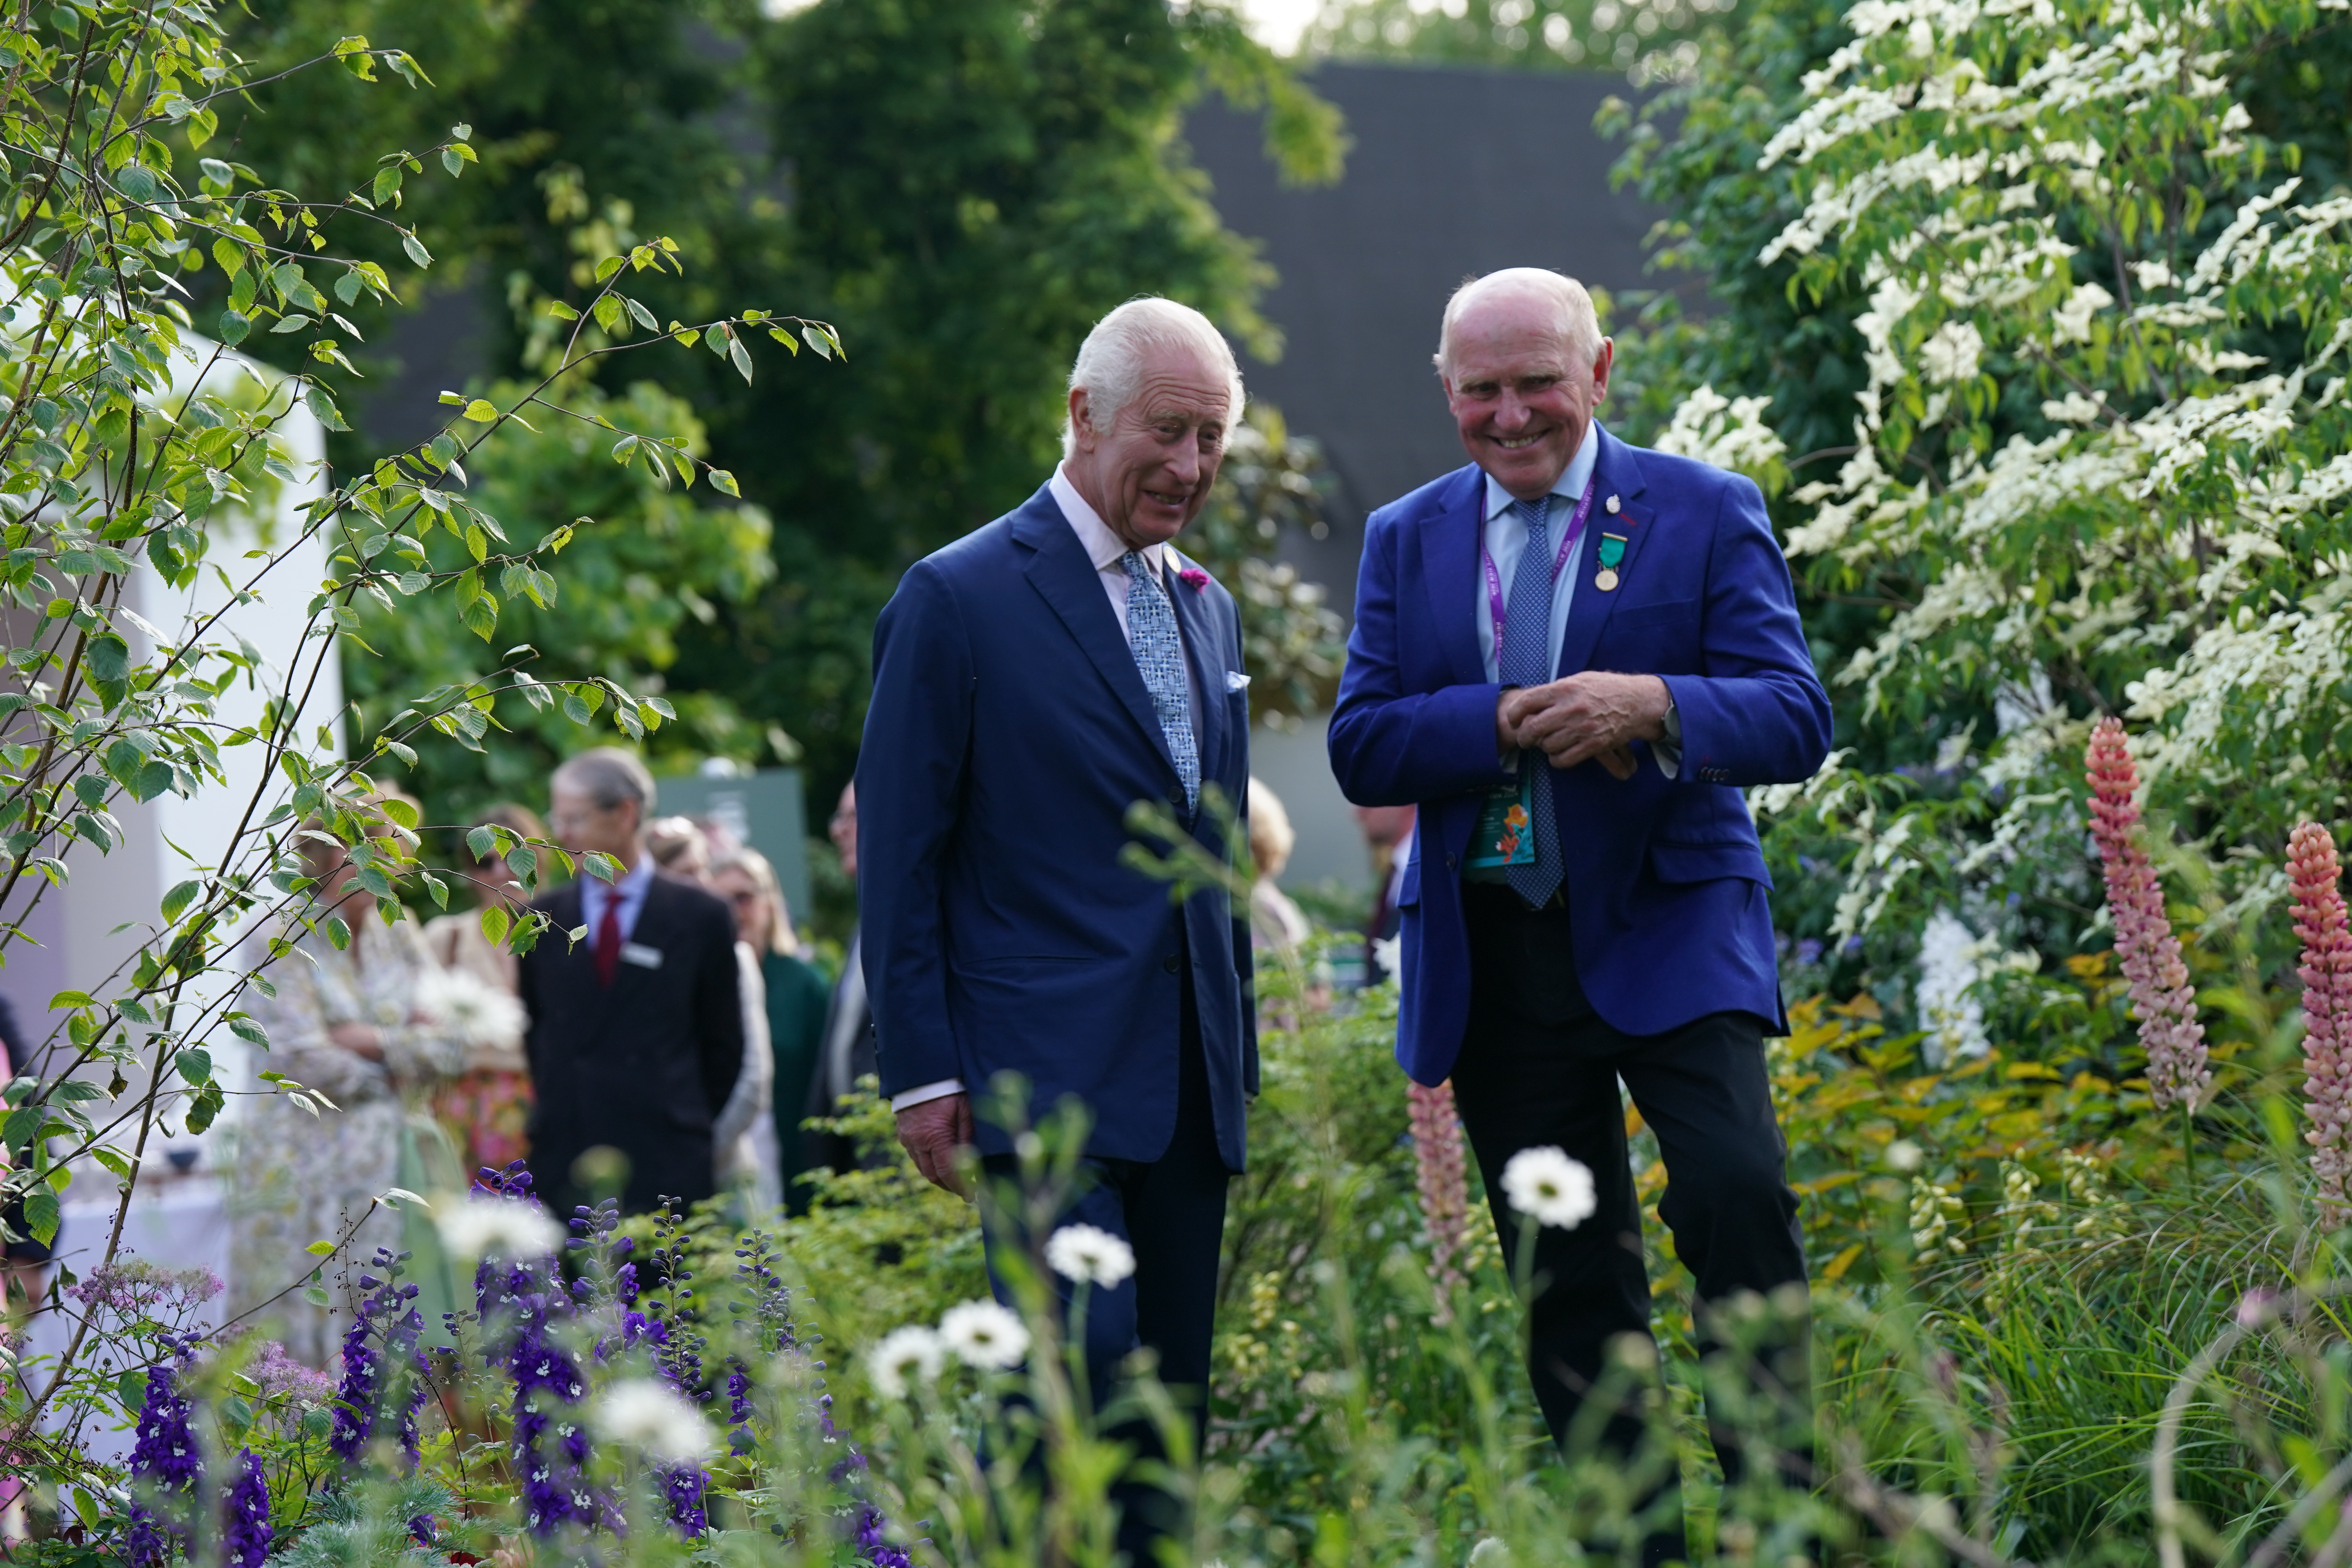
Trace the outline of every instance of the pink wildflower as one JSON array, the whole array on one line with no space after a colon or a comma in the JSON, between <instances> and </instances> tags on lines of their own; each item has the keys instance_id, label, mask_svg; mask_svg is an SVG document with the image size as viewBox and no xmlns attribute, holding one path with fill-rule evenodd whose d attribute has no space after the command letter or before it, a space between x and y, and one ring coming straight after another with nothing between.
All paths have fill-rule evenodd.
<instances>
[{"instance_id":1,"label":"pink wildflower","mask_svg":"<svg viewBox=\"0 0 2352 1568\"><path fill-rule=\"evenodd\" d=\"M2337 1229L2352 1214L2346 1202L2345 1179L2352 1165L2352 930L2348 930L2336 847L2329 830L2307 820L2294 829L2288 848L2295 930L2303 944L2300 975L2304 984L2306 1139L2312 1147L2324 1228Z\"/></svg>"},{"instance_id":2,"label":"pink wildflower","mask_svg":"<svg viewBox=\"0 0 2352 1568\"><path fill-rule=\"evenodd\" d=\"M1433 1088L1408 1083L1408 1099L1416 1160L1418 1195L1431 1243L1430 1272L1438 1288L1434 1321L1444 1325L1452 1320L1451 1295L1466 1282L1455 1262L1466 1241L1468 1202L1462 1134L1450 1080Z\"/></svg>"},{"instance_id":3,"label":"pink wildflower","mask_svg":"<svg viewBox=\"0 0 2352 1568\"><path fill-rule=\"evenodd\" d=\"M2198 1019L2195 994L2165 910L2162 889L2147 852L2137 840L2137 773L2120 721L2110 716L2095 726L2086 755L2092 789L2092 832L2099 848L2120 964L2130 988L2133 1013L2148 1058L2147 1075L2152 1100L2159 1110L2180 1104L2194 1111L2211 1087L2202 1027Z\"/></svg>"}]
</instances>

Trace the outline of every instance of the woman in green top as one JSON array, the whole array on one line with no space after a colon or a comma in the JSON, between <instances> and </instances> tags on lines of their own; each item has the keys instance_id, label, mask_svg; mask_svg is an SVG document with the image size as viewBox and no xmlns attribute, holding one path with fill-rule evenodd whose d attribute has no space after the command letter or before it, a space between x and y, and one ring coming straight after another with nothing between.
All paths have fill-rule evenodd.
<instances>
[{"instance_id":1,"label":"woman in green top","mask_svg":"<svg viewBox=\"0 0 2352 1568\"><path fill-rule=\"evenodd\" d=\"M740 939L761 955L774 1066L772 1103L782 1189L789 1212L804 1212L808 1196L793 1181L805 1166L799 1127L818 1059L831 987L821 973L805 962L771 862L756 851L745 847L720 856L710 868L706 882L732 910Z\"/></svg>"}]
</instances>

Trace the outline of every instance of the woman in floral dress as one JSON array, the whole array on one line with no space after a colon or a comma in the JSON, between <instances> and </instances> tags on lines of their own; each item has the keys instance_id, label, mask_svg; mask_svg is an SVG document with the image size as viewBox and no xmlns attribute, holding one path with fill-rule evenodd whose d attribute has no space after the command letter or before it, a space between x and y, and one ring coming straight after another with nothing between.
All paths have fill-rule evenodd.
<instances>
[{"instance_id":1,"label":"woman in floral dress","mask_svg":"<svg viewBox=\"0 0 2352 1568\"><path fill-rule=\"evenodd\" d=\"M456 1165L425 1109L434 1091L463 1066L465 1047L454 1032L418 1005L435 967L416 925L406 917L387 927L369 896L356 891L333 909L350 927L350 944L339 951L321 930L285 929L296 947L267 966L275 996L249 985L242 1005L268 1034L263 1066L331 1102L313 1110L283 1089L250 1100L238 1127L231 1170L232 1312L261 1310L292 1355L312 1366L331 1367L359 1291L355 1284L379 1247L416 1250L410 1274L425 1289L416 1304L432 1331L449 1295L436 1250L418 1243L430 1226L421 1215L372 1203L396 1184L424 1191L456 1181ZM343 847L312 841L304 844L305 868L329 900L348 879ZM323 1266L328 1307L306 1295L306 1270ZM342 1253L322 1265L305 1250L315 1241L343 1242Z\"/></svg>"}]
</instances>

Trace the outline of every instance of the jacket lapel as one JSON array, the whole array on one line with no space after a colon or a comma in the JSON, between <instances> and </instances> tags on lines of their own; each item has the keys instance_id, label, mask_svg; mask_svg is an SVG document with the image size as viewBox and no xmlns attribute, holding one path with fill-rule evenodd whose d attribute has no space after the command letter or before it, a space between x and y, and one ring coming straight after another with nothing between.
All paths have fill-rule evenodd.
<instances>
[{"instance_id":1,"label":"jacket lapel","mask_svg":"<svg viewBox=\"0 0 2352 1568\"><path fill-rule=\"evenodd\" d=\"M1475 615L1483 599L1478 556L1484 517L1485 475L1474 465L1456 472L1454 489L1443 510L1420 527L1423 574L1436 640L1455 684L1480 684L1487 679L1476 643Z\"/></svg>"},{"instance_id":2,"label":"jacket lapel","mask_svg":"<svg viewBox=\"0 0 2352 1568\"><path fill-rule=\"evenodd\" d=\"M1614 569L1622 581L1636 571L1638 556L1654 528L1651 510L1636 502L1645 485L1634 451L1603 429L1600 430L1601 448L1593 472L1594 504L1586 525L1587 536L1579 552L1579 581L1563 635L1556 679L1587 669L1598 640L1620 596L1619 592L1603 592L1595 585L1604 535L1622 537L1625 552ZM1619 500L1619 510L1612 514L1606 505L1612 495Z\"/></svg>"},{"instance_id":3,"label":"jacket lapel","mask_svg":"<svg viewBox=\"0 0 2352 1568\"><path fill-rule=\"evenodd\" d=\"M1048 488L1043 487L1013 515L1013 535L1033 551L1024 570L1030 584L1058 616L1164 763L1172 780L1176 766L1132 652L1124 640L1096 570Z\"/></svg>"},{"instance_id":4,"label":"jacket lapel","mask_svg":"<svg viewBox=\"0 0 2352 1568\"><path fill-rule=\"evenodd\" d=\"M1182 584L1179 573L1195 564L1181 556L1172 546L1163 553L1164 575L1197 698L1193 705L1196 754L1200 757L1203 784L1220 776L1223 771L1224 733L1224 667L1217 637L1203 602L1204 593Z\"/></svg>"}]
</instances>

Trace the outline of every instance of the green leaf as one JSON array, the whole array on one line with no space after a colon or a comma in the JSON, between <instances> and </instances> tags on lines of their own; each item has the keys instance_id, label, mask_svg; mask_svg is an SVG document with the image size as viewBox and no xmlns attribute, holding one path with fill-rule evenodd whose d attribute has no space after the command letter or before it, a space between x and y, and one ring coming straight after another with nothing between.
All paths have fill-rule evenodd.
<instances>
[{"instance_id":1,"label":"green leaf","mask_svg":"<svg viewBox=\"0 0 2352 1568\"><path fill-rule=\"evenodd\" d=\"M93 998L86 993L77 990L65 990L55 994L48 1002L47 1011L55 1011L88 1007L95 1005Z\"/></svg>"},{"instance_id":2,"label":"green leaf","mask_svg":"<svg viewBox=\"0 0 2352 1568\"><path fill-rule=\"evenodd\" d=\"M829 360L833 357L833 350L825 335L820 332L814 326L805 324L801 327L801 336L821 357Z\"/></svg>"},{"instance_id":3,"label":"green leaf","mask_svg":"<svg viewBox=\"0 0 2352 1568\"><path fill-rule=\"evenodd\" d=\"M311 1256L324 1258L332 1256L336 1249L333 1243L321 1239L309 1244L304 1250Z\"/></svg>"},{"instance_id":4,"label":"green leaf","mask_svg":"<svg viewBox=\"0 0 2352 1568\"><path fill-rule=\"evenodd\" d=\"M212 1073L212 1063L209 1054L201 1048L192 1047L182 1049L174 1059L175 1069L184 1079L194 1086L200 1086L211 1079Z\"/></svg>"},{"instance_id":5,"label":"green leaf","mask_svg":"<svg viewBox=\"0 0 2352 1568\"><path fill-rule=\"evenodd\" d=\"M289 313L281 316L269 329L273 334L281 334L298 331L312 324L310 318L299 313Z\"/></svg>"},{"instance_id":6,"label":"green leaf","mask_svg":"<svg viewBox=\"0 0 2352 1568\"><path fill-rule=\"evenodd\" d=\"M481 930L486 937L494 946L504 944L511 922L509 915L503 904L495 901L482 907L479 918Z\"/></svg>"},{"instance_id":7,"label":"green leaf","mask_svg":"<svg viewBox=\"0 0 2352 1568\"><path fill-rule=\"evenodd\" d=\"M466 405L463 416L469 421L487 424L495 422L499 416L498 408L487 400L474 399Z\"/></svg>"},{"instance_id":8,"label":"green leaf","mask_svg":"<svg viewBox=\"0 0 2352 1568\"><path fill-rule=\"evenodd\" d=\"M469 852L475 859L488 858L495 852L499 836L495 828L488 824L472 828L467 835L466 842Z\"/></svg>"},{"instance_id":9,"label":"green leaf","mask_svg":"<svg viewBox=\"0 0 2352 1568\"><path fill-rule=\"evenodd\" d=\"M190 879L176 885L167 892L162 901L161 908L163 918L166 923L176 922L180 916L202 891L200 881Z\"/></svg>"},{"instance_id":10,"label":"green leaf","mask_svg":"<svg viewBox=\"0 0 2352 1568\"><path fill-rule=\"evenodd\" d=\"M320 924L332 946L339 952L347 951L351 941L351 931L349 926L339 915L329 915Z\"/></svg>"},{"instance_id":11,"label":"green leaf","mask_svg":"<svg viewBox=\"0 0 2352 1568\"><path fill-rule=\"evenodd\" d=\"M56 1193L45 1185L34 1187L24 1195L22 1211L26 1227L36 1240L47 1245L56 1238L60 1220L60 1205Z\"/></svg>"},{"instance_id":12,"label":"green leaf","mask_svg":"<svg viewBox=\"0 0 2352 1568\"><path fill-rule=\"evenodd\" d=\"M575 321L579 319L579 310L561 300L549 300L546 312L552 318L563 321Z\"/></svg>"},{"instance_id":13,"label":"green leaf","mask_svg":"<svg viewBox=\"0 0 2352 1568\"><path fill-rule=\"evenodd\" d=\"M395 797L387 797L382 802L381 810L386 818L413 832L418 826L419 814L416 806L408 801Z\"/></svg>"},{"instance_id":14,"label":"green leaf","mask_svg":"<svg viewBox=\"0 0 2352 1568\"><path fill-rule=\"evenodd\" d=\"M740 492L734 476L729 470L715 468L709 470L709 479L713 488L729 496L740 499Z\"/></svg>"},{"instance_id":15,"label":"green leaf","mask_svg":"<svg viewBox=\"0 0 2352 1568\"><path fill-rule=\"evenodd\" d=\"M233 347L240 343L248 335L252 324L250 319L235 309L223 310L217 324L217 335L224 343Z\"/></svg>"},{"instance_id":16,"label":"green leaf","mask_svg":"<svg viewBox=\"0 0 2352 1568\"><path fill-rule=\"evenodd\" d=\"M413 232L403 232L403 247L409 258L420 268L429 268L433 258L427 249Z\"/></svg>"},{"instance_id":17,"label":"green leaf","mask_svg":"<svg viewBox=\"0 0 2352 1568\"><path fill-rule=\"evenodd\" d=\"M751 383L753 376L753 367L747 351L740 340L730 336L728 350L729 356L735 368L748 384Z\"/></svg>"}]
</instances>

